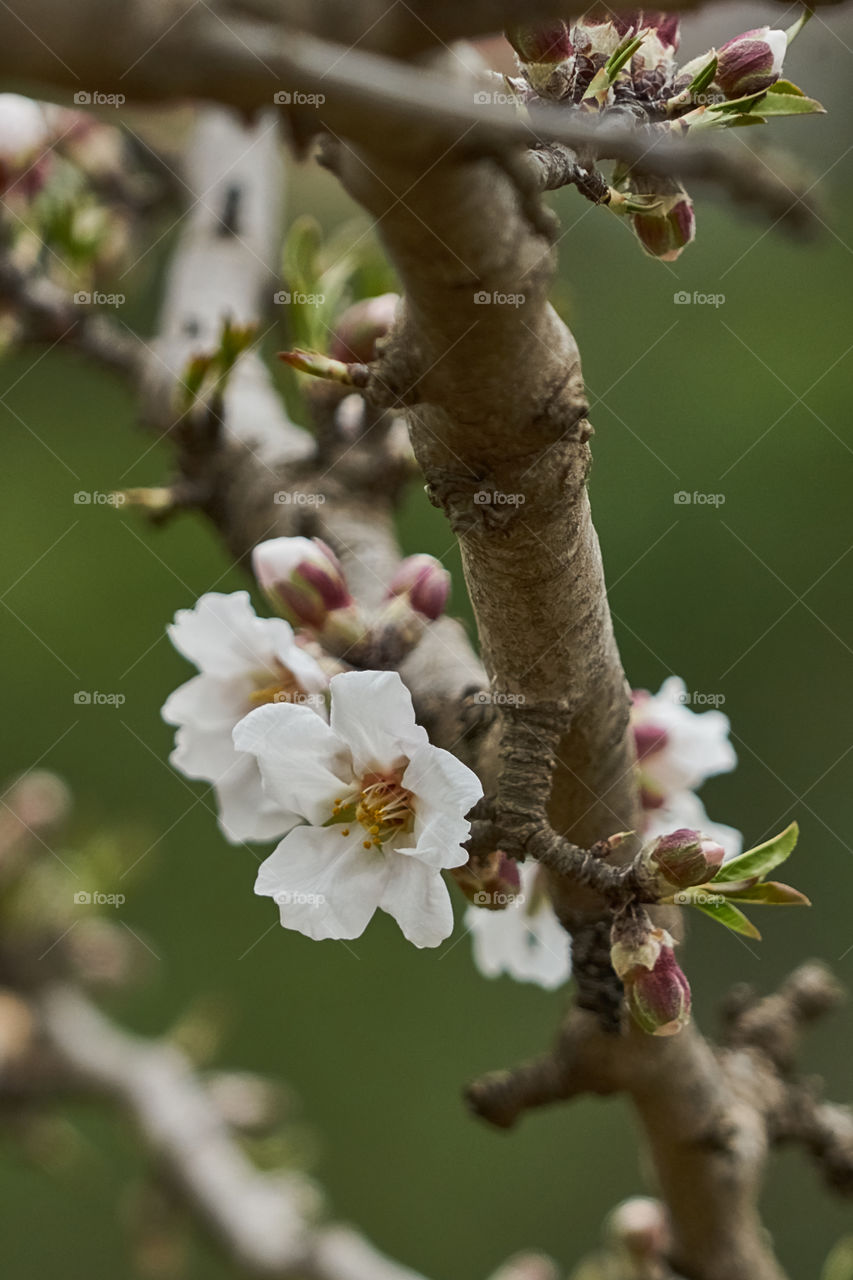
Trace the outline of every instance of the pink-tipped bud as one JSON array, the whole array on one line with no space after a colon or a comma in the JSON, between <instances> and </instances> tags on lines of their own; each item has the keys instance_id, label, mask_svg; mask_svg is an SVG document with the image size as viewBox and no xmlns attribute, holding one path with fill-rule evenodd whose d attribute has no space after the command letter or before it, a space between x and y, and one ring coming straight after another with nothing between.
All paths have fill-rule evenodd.
<instances>
[{"instance_id":1,"label":"pink-tipped bud","mask_svg":"<svg viewBox=\"0 0 853 1280\"><path fill-rule=\"evenodd\" d=\"M729 100L759 92L768 88L780 77L787 45L787 38L784 31L766 26L748 31L726 42L719 50L715 82Z\"/></svg>"},{"instance_id":2,"label":"pink-tipped bud","mask_svg":"<svg viewBox=\"0 0 853 1280\"><path fill-rule=\"evenodd\" d=\"M363 299L346 309L337 319L331 339L329 354L333 359L347 363L357 363L368 364L376 358L376 343L389 332L393 324L400 296L390 292L385 294Z\"/></svg>"},{"instance_id":3,"label":"pink-tipped bud","mask_svg":"<svg viewBox=\"0 0 853 1280\"><path fill-rule=\"evenodd\" d=\"M444 612L450 589L451 580L450 575L437 559L425 552L406 557L399 566L391 581L388 592L388 598L405 597L412 608L433 622Z\"/></svg>"},{"instance_id":4,"label":"pink-tipped bud","mask_svg":"<svg viewBox=\"0 0 853 1280\"><path fill-rule=\"evenodd\" d=\"M669 739L668 731L664 728L651 723L640 723L633 726L635 747L638 760L642 761L665 747Z\"/></svg>"},{"instance_id":5,"label":"pink-tipped bud","mask_svg":"<svg viewBox=\"0 0 853 1280\"><path fill-rule=\"evenodd\" d=\"M669 1250L671 1243L671 1233L666 1209L659 1200L637 1196L624 1201L612 1211L606 1224L606 1236L633 1262L646 1264L662 1260Z\"/></svg>"},{"instance_id":6,"label":"pink-tipped bud","mask_svg":"<svg viewBox=\"0 0 853 1280\"><path fill-rule=\"evenodd\" d=\"M675 1034L689 1021L691 1004L690 985L675 959L673 939L664 929L652 928L641 934L634 929L623 932L614 924L611 963L623 984L626 1003L633 1019L648 1034L663 1036Z\"/></svg>"},{"instance_id":7,"label":"pink-tipped bud","mask_svg":"<svg viewBox=\"0 0 853 1280\"><path fill-rule=\"evenodd\" d=\"M273 607L295 627L304 627L320 633L326 626L330 615L353 605L340 561L321 539L300 537L281 537L258 544L252 554L253 569L259 584Z\"/></svg>"},{"instance_id":8,"label":"pink-tipped bud","mask_svg":"<svg viewBox=\"0 0 853 1280\"><path fill-rule=\"evenodd\" d=\"M709 882L721 867L726 856L722 846L693 829L680 829L656 840L648 852L649 867L660 874L666 883L678 889L685 889Z\"/></svg>"},{"instance_id":9,"label":"pink-tipped bud","mask_svg":"<svg viewBox=\"0 0 853 1280\"><path fill-rule=\"evenodd\" d=\"M561 20L539 25L520 24L509 27L506 32L506 38L524 64L556 65L571 58L574 52L568 24Z\"/></svg>"},{"instance_id":10,"label":"pink-tipped bud","mask_svg":"<svg viewBox=\"0 0 853 1280\"><path fill-rule=\"evenodd\" d=\"M692 201L686 192L681 187L678 191L660 196L658 207L632 216L633 229L646 255L668 262L675 261L695 236L695 219Z\"/></svg>"}]
</instances>

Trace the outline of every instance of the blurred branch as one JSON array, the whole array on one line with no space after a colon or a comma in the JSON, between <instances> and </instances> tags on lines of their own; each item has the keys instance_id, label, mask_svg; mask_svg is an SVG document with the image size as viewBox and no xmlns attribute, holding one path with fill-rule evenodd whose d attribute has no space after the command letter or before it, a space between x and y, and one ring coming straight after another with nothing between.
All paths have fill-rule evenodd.
<instances>
[{"instance_id":1,"label":"blurred branch","mask_svg":"<svg viewBox=\"0 0 853 1280\"><path fill-rule=\"evenodd\" d=\"M376 148L377 120L382 120L383 151L400 157L418 148L437 156L452 145L465 155L503 154L544 140L584 149L591 155L620 158L642 171L709 181L727 191L735 200L759 206L766 215L799 231L815 224L805 183L796 190L748 153L696 139L687 141L568 112L532 106L522 119L511 106L476 104L474 76L457 77L403 65L370 49L399 56L440 48L459 35L494 31L516 5L457 6L455 22L447 3L423 23L409 6L393 6L387 23L375 12L373 31L365 17L374 5L323 6L250 4L173 6L172 20L162 30L163 16L155 0L135 0L126 29L109 45L89 43L91 31L106 21L105 0L83 0L74 24L56 23L55 0L33 0L24 26L9 9L0 7L0 74L53 94L87 85L140 100L209 99L252 113L270 106L276 91L320 96L317 104L284 107L298 138L305 138L323 129Z\"/></svg>"}]
</instances>

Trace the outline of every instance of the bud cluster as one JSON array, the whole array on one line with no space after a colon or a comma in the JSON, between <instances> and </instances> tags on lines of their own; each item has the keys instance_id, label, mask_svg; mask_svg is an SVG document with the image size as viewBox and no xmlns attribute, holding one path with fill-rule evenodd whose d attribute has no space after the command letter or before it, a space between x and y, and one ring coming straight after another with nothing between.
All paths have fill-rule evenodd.
<instances>
[{"instance_id":1,"label":"bud cluster","mask_svg":"<svg viewBox=\"0 0 853 1280\"><path fill-rule=\"evenodd\" d=\"M369 616L353 601L343 567L332 549L320 538L280 537L256 545L252 558L256 579L274 610L300 631L319 642L329 653L359 664L369 655L374 665L385 657L392 661L412 648L428 623L442 615L450 590L450 575L434 557L422 553L403 559L391 581L383 606Z\"/></svg>"},{"instance_id":2,"label":"bud cluster","mask_svg":"<svg viewBox=\"0 0 853 1280\"><path fill-rule=\"evenodd\" d=\"M658 131L688 132L694 129L723 128L742 123L751 112L749 123L762 122L761 100L780 78L787 46L804 24L805 17L787 32L765 26L747 31L679 67L676 62L680 31L678 16L658 11L622 11L616 14L604 8L588 12L572 25L562 21L511 26L505 34L516 53L522 75L528 93L516 92L520 110L538 98L560 103L578 111L603 113L611 110ZM626 174L610 188L609 200L603 199L589 180L589 172L577 166L576 173L586 176L586 187L576 178L570 178L588 197L629 218L643 251L664 262L673 262L696 235L692 201L681 185L659 177ZM790 85L780 85L769 114L780 115L822 111L821 106Z\"/></svg>"},{"instance_id":3,"label":"bud cluster","mask_svg":"<svg viewBox=\"0 0 853 1280\"><path fill-rule=\"evenodd\" d=\"M633 909L619 916L614 923L611 936L611 963L623 985L626 1004L633 1019L643 1031L656 1036L669 1036L677 1033L690 1021L691 995L688 981L675 959L674 940L666 930L652 926L645 911Z\"/></svg>"}]
</instances>

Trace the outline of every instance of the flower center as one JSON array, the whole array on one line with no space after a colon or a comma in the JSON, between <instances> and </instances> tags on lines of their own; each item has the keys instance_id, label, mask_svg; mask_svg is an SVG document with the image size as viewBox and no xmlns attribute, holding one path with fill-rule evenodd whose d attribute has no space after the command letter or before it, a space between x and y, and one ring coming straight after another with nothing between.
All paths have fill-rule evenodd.
<instances>
[{"instance_id":1,"label":"flower center","mask_svg":"<svg viewBox=\"0 0 853 1280\"><path fill-rule=\"evenodd\" d=\"M390 775L368 773L361 781L359 790L352 796L336 798L329 825L342 823L341 836L350 836L350 822L358 822L365 831L364 848L380 848L394 837L411 832L414 826L414 795L401 784L402 769Z\"/></svg>"},{"instance_id":2,"label":"flower center","mask_svg":"<svg viewBox=\"0 0 853 1280\"><path fill-rule=\"evenodd\" d=\"M249 697L250 708L277 702L294 702L305 692L292 672L277 659L274 659L275 673L266 670L255 674L256 685Z\"/></svg>"}]
</instances>

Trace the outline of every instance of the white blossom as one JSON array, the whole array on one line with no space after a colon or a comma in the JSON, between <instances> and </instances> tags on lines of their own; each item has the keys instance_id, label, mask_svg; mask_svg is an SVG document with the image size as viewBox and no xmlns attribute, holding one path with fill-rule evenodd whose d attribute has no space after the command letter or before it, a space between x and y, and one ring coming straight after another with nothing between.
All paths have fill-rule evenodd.
<instances>
[{"instance_id":1,"label":"white blossom","mask_svg":"<svg viewBox=\"0 0 853 1280\"><path fill-rule=\"evenodd\" d=\"M263 792L257 763L250 757L236 751L231 737L234 726L253 709L267 702L292 699L308 701L305 711L319 720L318 711L324 711L325 674L314 659L296 644L291 626L282 619L258 618L253 611L247 591L230 594L214 593L203 595L192 610L179 610L167 631L173 644L201 672L172 693L161 710L164 720L177 727L171 763L187 777L212 782L216 792L221 830L231 842L276 839L297 819Z\"/></svg>"},{"instance_id":2,"label":"white blossom","mask_svg":"<svg viewBox=\"0 0 853 1280\"><path fill-rule=\"evenodd\" d=\"M0 94L0 158L11 161L21 161L46 145L50 135L49 123L42 105L37 101L12 93Z\"/></svg>"},{"instance_id":3,"label":"white blossom","mask_svg":"<svg viewBox=\"0 0 853 1280\"><path fill-rule=\"evenodd\" d=\"M570 938L558 921L544 884L544 874L534 860L519 864L520 885L517 896L502 910L491 910L473 905L466 911L465 922L472 935L474 963L480 972L490 978L506 974L520 982L534 983L546 989L554 989L567 981L571 973Z\"/></svg>"},{"instance_id":4,"label":"white blossom","mask_svg":"<svg viewBox=\"0 0 853 1280\"><path fill-rule=\"evenodd\" d=\"M665 798L674 793L695 789L711 776L732 770L738 761L729 739L729 719L717 709L695 713L687 704L688 696L684 681L675 675L665 680L657 694L635 691L631 723L636 736L643 786L657 796Z\"/></svg>"},{"instance_id":5,"label":"white blossom","mask_svg":"<svg viewBox=\"0 0 853 1280\"><path fill-rule=\"evenodd\" d=\"M330 682L330 724L301 705L275 704L255 709L234 729L234 745L258 760L266 796L281 810L291 810L300 818L260 869L254 891L277 901L282 924L315 939L350 939L361 935L378 908L393 916L406 937L418 947L437 945L452 932L454 914L441 870L463 865L468 855L461 845L471 830L465 815L483 793L477 776L451 754L430 744L425 730L416 723L410 695L397 672L353 671L334 676Z\"/></svg>"}]
</instances>

